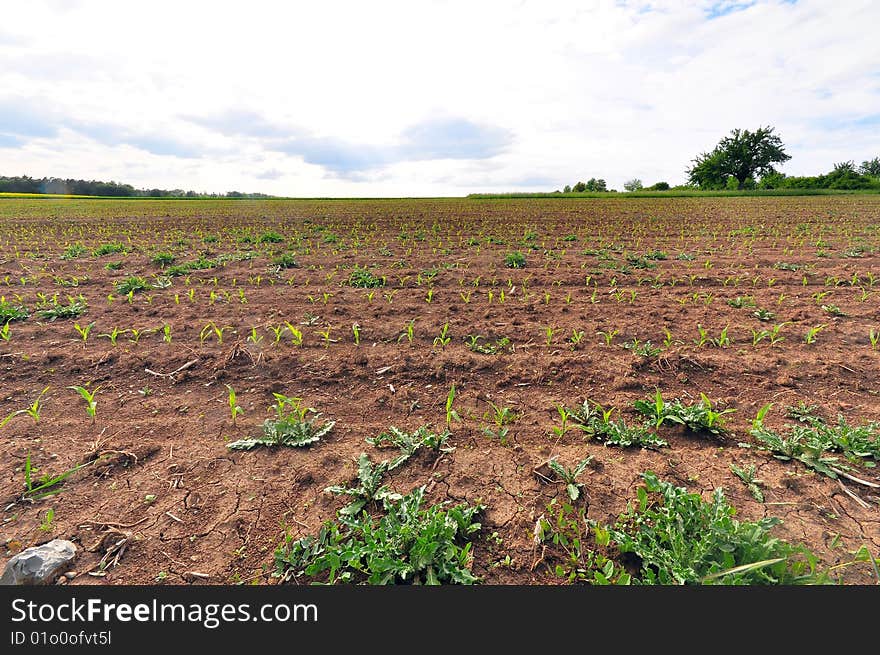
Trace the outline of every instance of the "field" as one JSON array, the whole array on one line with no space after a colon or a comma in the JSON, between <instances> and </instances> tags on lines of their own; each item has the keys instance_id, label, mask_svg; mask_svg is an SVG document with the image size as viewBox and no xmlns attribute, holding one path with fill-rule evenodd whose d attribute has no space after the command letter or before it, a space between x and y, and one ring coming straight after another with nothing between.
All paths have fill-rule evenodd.
<instances>
[{"instance_id":1,"label":"field","mask_svg":"<svg viewBox=\"0 0 880 655\"><path fill-rule=\"evenodd\" d=\"M71 584L302 583L341 574L340 562L305 575L295 561L309 547L331 543L305 540L328 521L376 520L404 510L393 499L424 486L423 508L449 511L423 520L452 533L434 564L399 574L397 580L444 580L507 584L626 581L637 577L651 547L616 553L620 535L601 526L658 526L658 516L639 524L638 513L673 507L670 488L685 487L710 504L718 487L737 515L816 555L757 548L752 572L779 572L796 559L846 584L877 582L880 547L880 482L876 470L880 409L880 196L806 197L280 201L0 200L0 489L4 559L29 546L62 536L81 546ZM372 581L395 580L390 555L372 568ZM290 447L245 441L278 435L292 425ZM713 575L739 561L721 558L709 570ZM696 531L704 535L725 522L717 516ZM662 502L653 475L672 484ZM737 533L736 549L758 539Z\"/></svg>"}]
</instances>

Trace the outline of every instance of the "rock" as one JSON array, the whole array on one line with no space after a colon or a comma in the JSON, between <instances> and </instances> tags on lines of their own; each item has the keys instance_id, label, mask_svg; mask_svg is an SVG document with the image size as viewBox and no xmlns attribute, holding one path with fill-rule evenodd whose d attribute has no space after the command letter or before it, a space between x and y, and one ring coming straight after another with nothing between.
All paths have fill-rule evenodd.
<instances>
[{"instance_id":1,"label":"rock","mask_svg":"<svg viewBox=\"0 0 880 655\"><path fill-rule=\"evenodd\" d=\"M51 582L67 568L71 565L76 555L76 545L68 540L56 539L47 543L26 549L9 560L0 579L0 585L43 585Z\"/></svg>"}]
</instances>

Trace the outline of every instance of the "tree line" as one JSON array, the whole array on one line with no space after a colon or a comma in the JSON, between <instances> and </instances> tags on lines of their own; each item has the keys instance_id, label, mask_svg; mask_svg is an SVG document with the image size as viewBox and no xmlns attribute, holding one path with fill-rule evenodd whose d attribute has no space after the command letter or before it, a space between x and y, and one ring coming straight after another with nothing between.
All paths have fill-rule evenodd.
<instances>
[{"instance_id":1,"label":"tree line","mask_svg":"<svg viewBox=\"0 0 880 655\"><path fill-rule=\"evenodd\" d=\"M852 160L836 163L828 173L812 176L789 176L777 170L774 165L783 163L791 159L780 137L769 127L760 127L755 131L736 129L720 140L713 150L699 154L686 171L688 178L687 183L672 189L732 190L783 189L880 190L880 156L857 164ZM562 193L581 192L613 192L602 179L591 178L587 183L579 182L573 186L566 185ZM634 177L623 184L625 191L655 191L670 190L670 185L662 181L646 188L640 179Z\"/></svg>"},{"instance_id":2,"label":"tree line","mask_svg":"<svg viewBox=\"0 0 880 655\"><path fill-rule=\"evenodd\" d=\"M107 182L93 180L65 179L52 177L34 178L27 176L12 177L0 176L0 193L52 194L93 196L161 198L270 198L274 196L260 193L245 193L237 191L231 191L224 193L209 193L178 189L136 188L129 184L118 183L113 181Z\"/></svg>"}]
</instances>

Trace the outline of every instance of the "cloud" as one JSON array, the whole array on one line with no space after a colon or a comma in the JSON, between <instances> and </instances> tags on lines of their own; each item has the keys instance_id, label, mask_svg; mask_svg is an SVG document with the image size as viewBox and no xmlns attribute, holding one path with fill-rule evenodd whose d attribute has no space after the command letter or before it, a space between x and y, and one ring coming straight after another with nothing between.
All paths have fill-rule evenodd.
<instances>
[{"instance_id":1,"label":"cloud","mask_svg":"<svg viewBox=\"0 0 880 655\"><path fill-rule=\"evenodd\" d=\"M404 159L416 160L457 159L461 160L490 158L503 152L514 141L511 131L498 127L483 125L459 118L453 119L438 119L425 121L406 129L402 135L402 144L398 150Z\"/></svg>"},{"instance_id":2,"label":"cloud","mask_svg":"<svg viewBox=\"0 0 880 655\"><path fill-rule=\"evenodd\" d=\"M353 0L324 3L280 3L252 0L246 11L232 3L215 3L208 13L196 3L154 0L147 13L128 3L73 2L37 0L6 4L0 38L0 141L5 159L27 174L120 178L137 186L260 191L282 195L456 195L484 188L551 189L592 177L604 178L613 189L632 177L678 183L694 156L713 147L730 129L774 125L793 157L782 169L788 174L817 174L837 161L869 159L880 154L878 122L880 41L866 26L880 24L880 3L864 0L830 3L819 0L668 0L558 1L551 12L538 3L388 0L383 11ZM114 29L135 21L139 30Z\"/></svg>"},{"instance_id":3,"label":"cloud","mask_svg":"<svg viewBox=\"0 0 880 655\"><path fill-rule=\"evenodd\" d=\"M41 108L40 104L34 100L23 98L6 98L0 100L0 134L4 134L8 137L16 137L22 142L35 138L51 137L57 134L56 119L48 112Z\"/></svg>"},{"instance_id":4,"label":"cloud","mask_svg":"<svg viewBox=\"0 0 880 655\"><path fill-rule=\"evenodd\" d=\"M265 180L276 180L282 177L284 174L283 172L277 169L269 169L256 174L255 175L256 179Z\"/></svg>"}]
</instances>

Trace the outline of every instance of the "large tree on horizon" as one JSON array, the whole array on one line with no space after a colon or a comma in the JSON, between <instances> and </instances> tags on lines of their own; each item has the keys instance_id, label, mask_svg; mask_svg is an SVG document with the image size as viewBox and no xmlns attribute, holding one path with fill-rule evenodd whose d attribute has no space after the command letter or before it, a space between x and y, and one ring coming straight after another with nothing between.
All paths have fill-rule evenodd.
<instances>
[{"instance_id":1,"label":"large tree on horizon","mask_svg":"<svg viewBox=\"0 0 880 655\"><path fill-rule=\"evenodd\" d=\"M723 138L713 150L702 154L693 160L693 166L687 170L689 182L704 188L724 188L729 177L737 179L737 189L743 189L748 178L756 179L775 171L772 164L785 162L791 158L785 151L780 137L774 133L774 127L760 127L753 132L747 130L733 129L729 136Z\"/></svg>"}]
</instances>

